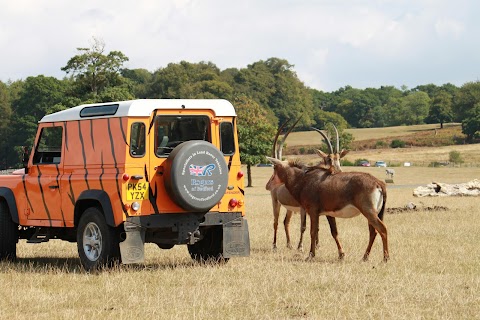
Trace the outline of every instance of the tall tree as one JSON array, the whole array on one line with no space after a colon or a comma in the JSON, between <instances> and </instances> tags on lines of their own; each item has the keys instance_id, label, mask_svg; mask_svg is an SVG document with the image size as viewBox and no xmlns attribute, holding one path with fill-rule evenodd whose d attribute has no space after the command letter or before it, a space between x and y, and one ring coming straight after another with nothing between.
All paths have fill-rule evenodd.
<instances>
[{"instance_id":1,"label":"tall tree","mask_svg":"<svg viewBox=\"0 0 480 320\"><path fill-rule=\"evenodd\" d=\"M171 63L165 68L160 69L155 72L148 92L150 97L163 98L188 98L192 99L207 98L221 98L231 100L233 93L233 88L225 81L220 76L220 70L211 62L190 63L182 60L180 63Z\"/></svg>"},{"instance_id":2,"label":"tall tree","mask_svg":"<svg viewBox=\"0 0 480 320\"><path fill-rule=\"evenodd\" d=\"M0 140L0 169L5 169L8 167L8 163L7 156L8 152L5 152L7 145L7 139L6 139L9 135L9 128L10 120L12 112L10 102L9 93L7 85L0 81L0 137L3 137Z\"/></svg>"},{"instance_id":3,"label":"tall tree","mask_svg":"<svg viewBox=\"0 0 480 320\"><path fill-rule=\"evenodd\" d=\"M116 86L122 84L122 79L120 72L125 62L129 60L121 51L112 51L104 55L105 48L105 44L101 39L93 38L93 42L90 48L77 48L78 54L71 58L61 70L72 76L78 86L80 93L91 93L95 96L106 88L112 86Z\"/></svg>"},{"instance_id":4,"label":"tall tree","mask_svg":"<svg viewBox=\"0 0 480 320\"><path fill-rule=\"evenodd\" d=\"M454 99L454 103L453 107L455 115L457 121L461 121L466 118L467 114L480 100L480 80L475 82L470 82L466 83L461 87L459 89L456 93Z\"/></svg>"},{"instance_id":5,"label":"tall tree","mask_svg":"<svg viewBox=\"0 0 480 320\"><path fill-rule=\"evenodd\" d=\"M301 113L302 117L300 125L307 126L311 125L313 120L313 107L312 98L310 92L298 78L296 74L293 70L293 65L289 64L287 60L276 58L271 58L265 61L259 61L247 66L247 68L242 70L236 75L235 80L237 84L235 87L237 93L242 93L252 98L262 106L265 106L272 110L282 123L288 119L297 118Z\"/></svg>"},{"instance_id":6,"label":"tall tree","mask_svg":"<svg viewBox=\"0 0 480 320\"><path fill-rule=\"evenodd\" d=\"M255 101L245 96L240 96L235 99L233 103L236 109L237 114L240 154L242 163L247 165L247 187L251 187L252 183L251 166L255 165L264 161L266 155L270 155L276 130L274 126L268 121L268 111L264 109Z\"/></svg>"},{"instance_id":7,"label":"tall tree","mask_svg":"<svg viewBox=\"0 0 480 320\"><path fill-rule=\"evenodd\" d=\"M443 128L443 124L453 119L452 101L452 97L447 91L441 90L434 95L430 109L429 113L428 120L432 122L439 122L441 128Z\"/></svg>"},{"instance_id":8,"label":"tall tree","mask_svg":"<svg viewBox=\"0 0 480 320\"><path fill-rule=\"evenodd\" d=\"M415 92L410 92L407 96L403 98L402 104L404 109L403 115L405 120L405 124L408 125L421 124L427 116L429 111L430 99L427 93L420 91Z\"/></svg>"},{"instance_id":9,"label":"tall tree","mask_svg":"<svg viewBox=\"0 0 480 320\"><path fill-rule=\"evenodd\" d=\"M478 102L467 113L465 118L462 122L462 132L467 135L467 140L468 142L472 142L474 138L476 138L480 136L480 102Z\"/></svg>"}]
</instances>

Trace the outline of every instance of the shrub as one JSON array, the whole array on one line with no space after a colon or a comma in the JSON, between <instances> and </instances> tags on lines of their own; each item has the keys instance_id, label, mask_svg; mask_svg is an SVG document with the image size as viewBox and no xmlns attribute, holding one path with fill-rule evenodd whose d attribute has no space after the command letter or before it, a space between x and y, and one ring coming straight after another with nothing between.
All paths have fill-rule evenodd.
<instances>
[{"instance_id":1,"label":"shrub","mask_svg":"<svg viewBox=\"0 0 480 320\"><path fill-rule=\"evenodd\" d=\"M342 166L353 166L356 165L352 162L348 160L340 160L341 167Z\"/></svg>"},{"instance_id":2,"label":"shrub","mask_svg":"<svg viewBox=\"0 0 480 320\"><path fill-rule=\"evenodd\" d=\"M360 165L362 161L366 161L369 162L369 161L368 159L360 158L362 159L357 159L355 160L353 165L356 166L360 166Z\"/></svg>"},{"instance_id":3,"label":"shrub","mask_svg":"<svg viewBox=\"0 0 480 320\"><path fill-rule=\"evenodd\" d=\"M384 148L388 145L385 141L381 140L377 140L379 141L376 141L375 146L376 149L383 148Z\"/></svg>"},{"instance_id":4,"label":"shrub","mask_svg":"<svg viewBox=\"0 0 480 320\"><path fill-rule=\"evenodd\" d=\"M454 150L449 153L449 161L452 163L456 164L460 164L464 162L463 158L461 156L460 152Z\"/></svg>"},{"instance_id":5,"label":"shrub","mask_svg":"<svg viewBox=\"0 0 480 320\"><path fill-rule=\"evenodd\" d=\"M405 141L397 139L393 140L392 139L391 146L393 148L404 148L405 146Z\"/></svg>"},{"instance_id":6,"label":"shrub","mask_svg":"<svg viewBox=\"0 0 480 320\"><path fill-rule=\"evenodd\" d=\"M305 148L304 147L300 147L299 149L299 153L302 155L305 154Z\"/></svg>"}]
</instances>

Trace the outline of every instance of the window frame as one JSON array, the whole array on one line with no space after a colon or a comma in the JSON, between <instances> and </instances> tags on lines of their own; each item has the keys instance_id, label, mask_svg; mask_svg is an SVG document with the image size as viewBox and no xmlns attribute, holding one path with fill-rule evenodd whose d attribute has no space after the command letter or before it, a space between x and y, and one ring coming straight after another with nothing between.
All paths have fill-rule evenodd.
<instances>
[{"instance_id":1,"label":"window frame","mask_svg":"<svg viewBox=\"0 0 480 320\"><path fill-rule=\"evenodd\" d=\"M131 124L130 129L130 138L129 153L131 157L136 158L141 158L145 156L146 154L146 125L145 123L140 121L136 121ZM133 141L132 143L133 136L132 134L134 130L134 125L140 125L140 128L136 129L141 131L137 131L137 139L141 136L143 131L143 153L139 154L133 154ZM137 145L138 147L138 142Z\"/></svg>"}]
</instances>

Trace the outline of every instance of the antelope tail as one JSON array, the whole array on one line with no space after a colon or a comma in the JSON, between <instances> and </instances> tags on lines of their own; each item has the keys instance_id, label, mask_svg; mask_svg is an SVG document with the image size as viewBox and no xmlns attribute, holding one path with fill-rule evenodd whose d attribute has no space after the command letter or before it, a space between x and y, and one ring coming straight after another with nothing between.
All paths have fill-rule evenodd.
<instances>
[{"instance_id":1,"label":"antelope tail","mask_svg":"<svg viewBox=\"0 0 480 320\"><path fill-rule=\"evenodd\" d=\"M383 221L383 217L385 209L387 197L386 187L385 184L381 184L382 194L383 200L382 207L379 213L378 214L379 219Z\"/></svg>"}]
</instances>

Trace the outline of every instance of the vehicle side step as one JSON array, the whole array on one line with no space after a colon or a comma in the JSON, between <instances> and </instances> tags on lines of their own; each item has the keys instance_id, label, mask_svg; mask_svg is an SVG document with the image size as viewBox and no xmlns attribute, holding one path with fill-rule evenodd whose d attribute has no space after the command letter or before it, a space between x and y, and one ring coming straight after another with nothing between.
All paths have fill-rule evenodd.
<instances>
[{"instance_id":1,"label":"vehicle side step","mask_svg":"<svg viewBox=\"0 0 480 320\"><path fill-rule=\"evenodd\" d=\"M44 230L41 228L37 228L35 232L30 239L27 240L27 243L39 243L48 242L50 239L50 234L49 230Z\"/></svg>"}]
</instances>

